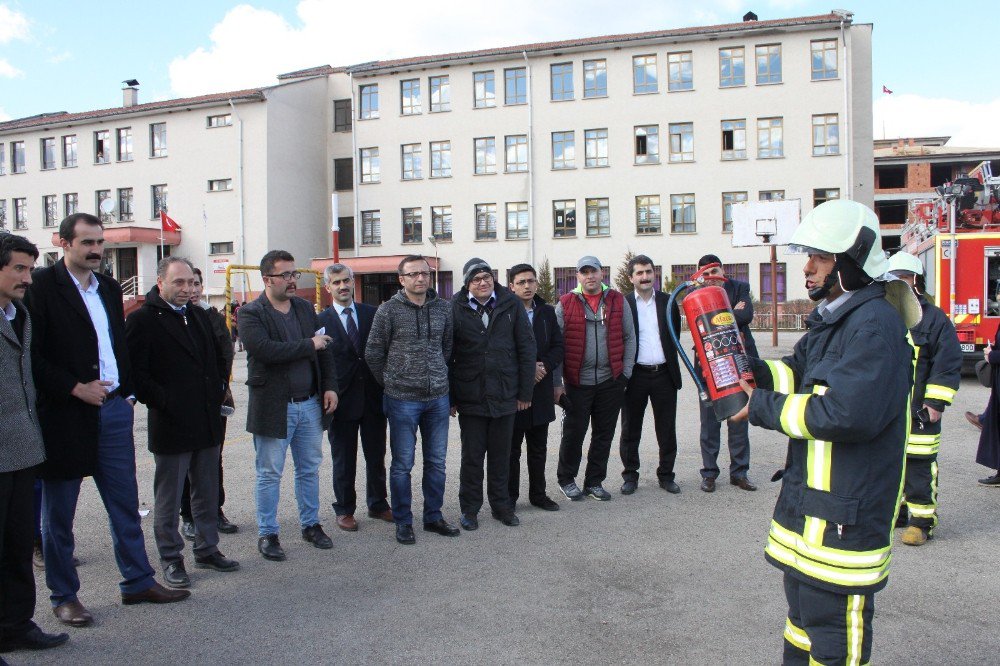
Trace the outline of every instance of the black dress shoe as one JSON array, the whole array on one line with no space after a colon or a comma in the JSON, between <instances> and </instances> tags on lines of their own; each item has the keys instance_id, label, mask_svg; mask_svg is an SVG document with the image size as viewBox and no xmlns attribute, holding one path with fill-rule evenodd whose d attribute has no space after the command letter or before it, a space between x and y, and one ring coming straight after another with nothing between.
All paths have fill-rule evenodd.
<instances>
[{"instance_id":1,"label":"black dress shoe","mask_svg":"<svg viewBox=\"0 0 1000 666\"><path fill-rule=\"evenodd\" d=\"M730 477L730 484L738 487L746 491L757 491L757 486L751 482L749 480L747 477Z\"/></svg>"},{"instance_id":2,"label":"black dress shoe","mask_svg":"<svg viewBox=\"0 0 1000 666\"><path fill-rule=\"evenodd\" d=\"M1000 470L998 473L992 476L981 479L978 480L978 483L985 486L1000 487Z\"/></svg>"},{"instance_id":3,"label":"black dress shoe","mask_svg":"<svg viewBox=\"0 0 1000 666\"><path fill-rule=\"evenodd\" d=\"M321 525L317 523L302 530L302 538L306 541L312 543L316 548L323 549L332 549L333 543L329 536L325 534Z\"/></svg>"},{"instance_id":4,"label":"black dress shoe","mask_svg":"<svg viewBox=\"0 0 1000 666\"><path fill-rule=\"evenodd\" d=\"M513 511L507 512L491 511L493 518L499 521L506 526L518 526L520 523L519 519Z\"/></svg>"},{"instance_id":5,"label":"black dress shoe","mask_svg":"<svg viewBox=\"0 0 1000 666\"><path fill-rule=\"evenodd\" d=\"M183 562L173 562L166 565L163 570L163 578L167 585L174 588L186 588L190 586L190 580L184 566Z\"/></svg>"},{"instance_id":6,"label":"black dress shoe","mask_svg":"<svg viewBox=\"0 0 1000 666\"><path fill-rule=\"evenodd\" d=\"M663 479L659 481L659 486L664 490L672 494L676 494L680 493L680 487L675 481Z\"/></svg>"},{"instance_id":7,"label":"black dress shoe","mask_svg":"<svg viewBox=\"0 0 1000 666\"><path fill-rule=\"evenodd\" d=\"M621 494L626 495L630 495L635 493L637 489L637 481L629 480L625 481L621 487Z\"/></svg>"},{"instance_id":8,"label":"black dress shoe","mask_svg":"<svg viewBox=\"0 0 1000 666\"><path fill-rule=\"evenodd\" d=\"M210 555L195 558L195 566L198 568L212 569L221 572L231 572L239 570L240 566L239 562L225 557L218 550Z\"/></svg>"},{"instance_id":9,"label":"black dress shoe","mask_svg":"<svg viewBox=\"0 0 1000 666\"><path fill-rule=\"evenodd\" d=\"M703 478L700 486L701 490L705 492L710 493L715 491L716 484L715 479L711 478Z\"/></svg>"},{"instance_id":10,"label":"black dress shoe","mask_svg":"<svg viewBox=\"0 0 1000 666\"><path fill-rule=\"evenodd\" d=\"M276 561L284 561L286 556L282 548L277 534L270 534L259 537L258 542L258 549L265 559Z\"/></svg>"},{"instance_id":11,"label":"black dress shoe","mask_svg":"<svg viewBox=\"0 0 1000 666\"><path fill-rule=\"evenodd\" d=\"M415 544L416 541L414 532L411 524L396 524L396 539L400 544L409 545Z\"/></svg>"},{"instance_id":12,"label":"black dress shoe","mask_svg":"<svg viewBox=\"0 0 1000 666\"><path fill-rule=\"evenodd\" d=\"M218 522L217 526L218 532L228 534L238 533L239 527L235 524L229 521L220 508L218 518Z\"/></svg>"},{"instance_id":13,"label":"black dress shoe","mask_svg":"<svg viewBox=\"0 0 1000 666\"><path fill-rule=\"evenodd\" d=\"M468 513L461 515L460 524L462 529L468 531L474 531L478 529L479 525L476 514Z\"/></svg>"},{"instance_id":14,"label":"black dress shoe","mask_svg":"<svg viewBox=\"0 0 1000 666\"><path fill-rule=\"evenodd\" d=\"M26 633L18 637L7 637L0 645L0 652L9 652L17 650L42 650L56 647L67 642L69 637L67 633L51 634L44 633L39 627L35 626Z\"/></svg>"},{"instance_id":15,"label":"black dress shoe","mask_svg":"<svg viewBox=\"0 0 1000 666\"><path fill-rule=\"evenodd\" d=\"M196 531L193 522L187 521L182 521L181 530L180 529L181 534L186 540L191 541L195 541Z\"/></svg>"},{"instance_id":16,"label":"black dress shoe","mask_svg":"<svg viewBox=\"0 0 1000 666\"><path fill-rule=\"evenodd\" d=\"M530 502L532 505L547 511L557 511L560 509L559 505L548 496L545 496L538 500L533 500Z\"/></svg>"},{"instance_id":17,"label":"black dress shoe","mask_svg":"<svg viewBox=\"0 0 1000 666\"><path fill-rule=\"evenodd\" d=\"M460 535L460 530L450 524L442 518L432 522L425 522L423 527L424 531L434 532L442 536L454 537Z\"/></svg>"}]
</instances>

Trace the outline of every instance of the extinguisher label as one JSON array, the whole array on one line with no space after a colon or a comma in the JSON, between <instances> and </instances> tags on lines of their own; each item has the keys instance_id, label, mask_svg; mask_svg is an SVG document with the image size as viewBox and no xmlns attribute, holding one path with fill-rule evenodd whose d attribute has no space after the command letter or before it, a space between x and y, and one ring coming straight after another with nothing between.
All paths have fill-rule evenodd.
<instances>
[{"instance_id":1,"label":"extinguisher label","mask_svg":"<svg viewBox=\"0 0 1000 666\"><path fill-rule=\"evenodd\" d=\"M713 326L726 326L735 324L735 318L730 312L721 312L712 317L711 322Z\"/></svg>"},{"instance_id":2,"label":"extinguisher label","mask_svg":"<svg viewBox=\"0 0 1000 666\"><path fill-rule=\"evenodd\" d=\"M738 384L740 376L733 356L724 356L710 361L710 368L716 387L721 389L733 385Z\"/></svg>"},{"instance_id":3,"label":"extinguisher label","mask_svg":"<svg viewBox=\"0 0 1000 666\"><path fill-rule=\"evenodd\" d=\"M717 390L723 390L738 385L741 378L753 377L743 349L739 331L735 324L735 318L728 312L715 312L702 315L698 318L698 331L709 330L703 336L703 349L712 380Z\"/></svg>"}]
</instances>

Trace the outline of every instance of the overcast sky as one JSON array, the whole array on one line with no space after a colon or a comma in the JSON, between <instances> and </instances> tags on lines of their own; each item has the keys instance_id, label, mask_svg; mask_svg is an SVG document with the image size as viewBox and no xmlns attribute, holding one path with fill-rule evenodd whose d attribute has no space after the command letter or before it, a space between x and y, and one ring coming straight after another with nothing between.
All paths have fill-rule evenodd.
<instances>
[{"instance_id":1,"label":"overcast sky","mask_svg":"<svg viewBox=\"0 0 1000 666\"><path fill-rule=\"evenodd\" d=\"M736 22L750 9L763 20L828 13L834 6L829 2L774 0L736 2L732 0L634 0L614 2L591 0L387 0L360 2L341 0L284 0L244 3L221 0L175 0L167 2L40 0L0 0L0 120L54 111L78 111L119 105L121 80L134 77L140 81L142 102L271 84L278 73L323 64L354 64L365 61L588 36ZM855 23L873 23L873 88L875 137L915 136L950 135L954 146L1000 146L1000 85L996 84L995 31L1000 24L1000 3L990 0L954 5L947 2L888 0L840 7L855 12ZM882 94L883 84L894 94Z\"/></svg>"}]
</instances>

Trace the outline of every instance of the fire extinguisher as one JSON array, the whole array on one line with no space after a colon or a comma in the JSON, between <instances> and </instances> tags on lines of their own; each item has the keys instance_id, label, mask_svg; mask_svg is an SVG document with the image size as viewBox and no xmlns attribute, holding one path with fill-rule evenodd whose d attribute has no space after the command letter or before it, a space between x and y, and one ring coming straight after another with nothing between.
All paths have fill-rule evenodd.
<instances>
[{"instance_id":1,"label":"fire extinguisher","mask_svg":"<svg viewBox=\"0 0 1000 666\"><path fill-rule=\"evenodd\" d=\"M676 298L681 292L688 291L682 303L703 377L699 375L678 339L678 333L671 324L668 329L682 360L694 380L702 401L711 403L717 420L722 421L739 412L748 402L747 395L740 385L741 379L753 385L755 381L731 305L724 289L720 286L707 284L708 281L725 282L725 277L706 275L712 269L720 266L716 262L701 268L687 281L676 287L669 297L668 312L672 311Z\"/></svg>"}]
</instances>

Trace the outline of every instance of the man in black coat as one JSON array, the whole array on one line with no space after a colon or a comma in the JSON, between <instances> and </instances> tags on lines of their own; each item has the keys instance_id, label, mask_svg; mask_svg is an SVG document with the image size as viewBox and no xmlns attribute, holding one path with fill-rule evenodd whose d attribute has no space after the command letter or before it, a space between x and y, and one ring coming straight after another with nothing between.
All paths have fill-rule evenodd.
<instances>
[{"instance_id":1,"label":"man in black coat","mask_svg":"<svg viewBox=\"0 0 1000 666\"><path fill-rule=\"evenodd\" d=\"M483 503L483 461L487 459L487 493L493 517L509 527L520 524L508 496L510 452L515 412L530 408L535 380L536 349L528 318L519 301L506 289L495 289L492 270L483 259L473 258L463 268L463 288L452 300L454 335L453 353L450 364L450 397L452 414L459 414L462 448L459 496L462 527L467 530L478 529L478 513Z\"/></svg>"},{"instance_id":2,"label":"man in black coat","mask_svg":"<svg viewBox=\"0 0 1000 666\"><path fill-rule=\"evenodd\" d=\"M508 489L512 508L516 505L520 488L520 462L522 441L526 440L529 502L533 505L548 511L558 510L560 506L545 493L545 468L549 423L555 420L553 372L563 361L564 351L563 335L556 318L554 308L537 295L538 285L537 274L530 264L519 264L511 268L509 275L510 289L521 302L532 328L536 345L535 381L530 408L516 413L511 447Z\"/></svg>"},{"instance_id":3,"label":"man in black coat","mask_svg":"<svg viewBox=\"0 0 1000 666\"><path fill-rule=\"evenodd\" d=\"M194 268L187 259L170 256L159 261L156 285L148 293L142 307L126 320L126 333L137 398L148 406L148 446L154 457L154 532L166 583L173 587L188 587L190 582L183 560L184 541L178 530L178 516L185 479L190 479L192 514L195 526L194 554L196 567L228 572L237 570L240 564L223 556L218 549L218 469L223 427L221 408L225 390L227 363L217 343L205 310L188 304L195 280Z\"/></svg>"},{"instance_id":4,"label":"man in black coat","mask_svg":"<svg viewBox=\"0 0 1000 666\"><path fill-rule=\"evenodd\" d=\"M73 522L83 477L93 476L109 516L116 558L123 579L120 586L123 604L177 602L190 596L187 590L170 590L156 583L148 561L139 517L133 433L134 401L130 363L125 338L122 292L116 281L95 271L100 267L104 242L102 222L92 214L76 213L62 220L58 234L65 256L53 266L36 271L25 301L33 320L33 373L38 391L38 410L46 451L46 462L42 468L44 501L43 539L46 577L55 616L65 624L78 627L90 624L94 619L77 597L80 583L73 561Z\"/></svg>"},{"instance_id":5,"label":"man in black coat","mask_svg":"<svg viewBox=\"0 0 1000 666\"><path fill-rule=\"evenodd\" d=\"M346 531L357 531L355 515L357 499L355 487L359 430L366 467L366 501L370 517L393 523L392 513L387 500L385 457L387 420L383 412L383 390L372 374L364 358L364 354L376 309L372 305L354 302L354 280L351 268L338 263L326 267L324 274L325 285L333 300L333 304L318 316L321 327L332 339L330 347L337 371L337 384L341 389L340 399L328 432L331 449L335 501L333 505L338 527Z\"/></svg>"},{"instance_id":6,"label":"man in black coat","mask_svg":"<svg viewBox=\"0 0 1000 666\"><path fill-rule=\"evenodd\" d=\"M651 402L659 453L659 465L656 471L660 487L671 493L681 492L675 480L674 466L677 453L676 418L677 393L681 387L681 378L676 349L668 330L667 313L668 295L658 289L654 289L655 275L653 260L644 255L637 255L630 260L627 267L634 291L626 297L631 310L637 340L636 351L636 362L625 392L620 443L620 453L623 465L621 493L629 495L637 491L640 465L639 450L646 404ZM679 332L680 316L676 307L670 312L671 324Z\"/></svg>"}]
</instances>

